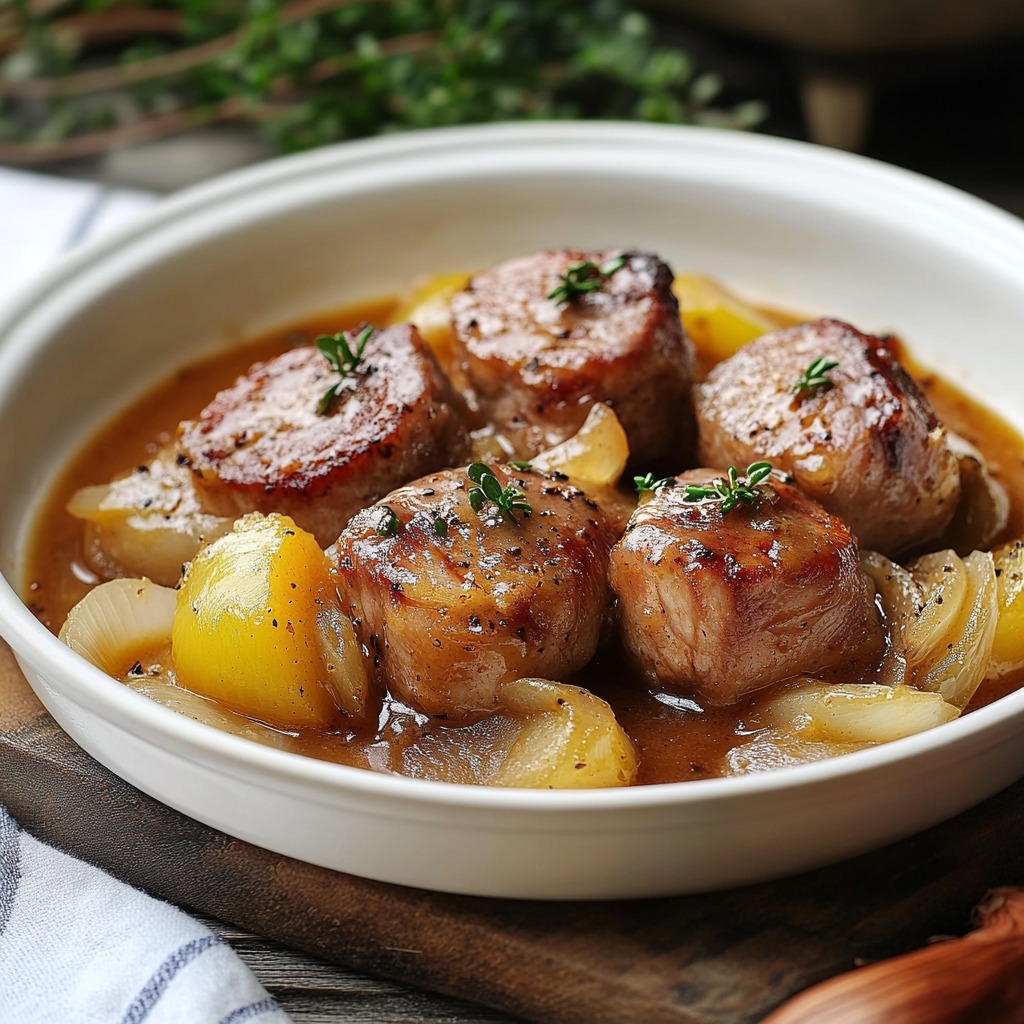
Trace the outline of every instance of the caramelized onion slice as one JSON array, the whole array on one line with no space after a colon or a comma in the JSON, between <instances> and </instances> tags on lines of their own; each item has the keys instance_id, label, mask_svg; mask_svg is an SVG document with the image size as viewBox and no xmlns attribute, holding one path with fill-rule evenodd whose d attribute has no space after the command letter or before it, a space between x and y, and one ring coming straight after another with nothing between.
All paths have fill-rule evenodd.
<instances>
[{"instance_id":1,"label":"caramelized onion slice","mask_svg":"<svg viewBox=\"0 0 1024 1024\"><path fill-rule=\"evenodd\" d=\"M937 654L918 662L914 681L920 688L938 693L947 701L962 710L967 704L985 677L990 658L997 617L997 590L993 559L990 553L977 551L963 559L959 569L953 568L953 575L963 574L966 581L966 592L956 620L945 637L945 647L939 640ZM949 560L934 554L918 560L914 568L915 578L923 580L929 593L929 603L934 604L947 584Z\"/></svg>"},{"instance_id":2,"label":"caramelized onion slice","mask_svg":"<svg viewBox=\"0 0 1024 1024\"><path fill-rule=\"evenodd\" d=\"M583 688L537 678L525 678L504 684L499 690L498 697L504 711L512 713L522 724L503 761L489 780L489 784L498 786L544 788L585 788L626 786L634 781L637 769L636 755L632 742L618 724L608 704Z\"/></svg>"},{"instance_id":3,"label":"caramelized onion slice","mask_svg":"<svg viewBox=\"0 0 1024 1024\"><path fill-rule=\"evenodd\" d=\"M1009 520L1010 502L1006 490L991 474L981 452L964 438L951 432L946 435L949 447L958 459L961 483L960 497L953 519L942 536L942 544L965 556L975 550L986 550L1005 529Z\"/></svg>"},{"instance_id":4,"label":"caramelized onion slice","mask_svg":"<svg viewBox=\"0 0 1024 1024\"><path fill-rule=\"evenodd\" d=\"M168 677L147 674L136 677L130 675L124 680L130 688L180 714L233 735L279 749L299 752L296 736L266 726L220 706L214 702L177 685Z\"/></svg>"},{"instance_id":5,"label":"caramelized onion slice","mask_svg":"<svg viewBox=\"0 0 1024 1024\"><path fill-rule=\"evenodd\" d=\"M496 712L470 724L454 726L435 725L402 750L392 769L405 776L468 784L532 788L597 788L629 785L636 779L637 761L632 742L618 724L609 705L583 688L537 678L524 678L504 684L497 693L501 706Z\"/></svg>"},{"instance_id":6,"label":"caramelized onion slice","mask_svg":"<svg viewBox=\"0 0 1024 1024\"><path fill-rule=\"evenodd\" d=\"M862 554L862 564L875 583L889 623L892 654L883 682L905 681L919 688L939 694L945 701L962 710L970 700L988 670L997 618L997 594L993 557L988 552L975 552L963 559L950 550L922 556L906 570L873 551ZM905 671L893 668L905 662Z\"/></svg>"},{"instance_id":7,"label":"caramelized onion slice","mask_svg":"<svg viewBox=\"0 0 1024 1024\"><path fill-rule=\"evenodd\" d=\"M792 729L780 728L771 728L760 731L747 741L731 749L724 760L723 775L744 775L761 773L832 758L865 748L868 744L856 742L830 742L805 739Z\"/></svg>"},{"instance_id":8,"label":"caramelized onion slice","mask_svg":"<svg viewBox=\"0 0 1024 1024\"><path fill-rule=\"evenodd\" d=\"M792 729L802 740L835 743L880 744L927 730L959 717L958 709L945 701L938 693L927 692L905 685L888 686L879 684L811 684L784 692L769 703L764 713L766 720L775 727Z\"/></svg>"},{"instance_id":9,"label":"caramelized onion slice","mask_svg":"<svg viewBox=\"0 0 1024 1024\"><path fill-rule=\"evenodd\" d=\"M590 410L586 419L577 434L532 458L531 463L535 469L547 472L558 471L583 484L606 486L614 485L621 477L629 457L629 447L625 432L612 408L603 403L596 403Z\"/></svg>"},{"instance_id":10,"label":"caramelized onion slice","mask_svg":"<svg viewBox=\"0 0 1024 1024\"><path fill-rule=\"evenodd\" d=\"M67 507L70 514L84 521L85 537L84 550L91 568L104 578L129 577L146 577L166 586L176 585L183 565L204 545L230 530L232 520L208 514L201 509L188 466L179 464L174 446L167 446L151 462L108 484L83 487L73 494Z\"/></svg>"},{"instance_id":11,"label":"caramelized onion slice","mask_svg":"<svg viewBox=\"0 0 1024 1024\"><path fill-rule=\"evenodd\" d=\"M119 679L125 677L133 664L145 653L167 644L170 637L177 597L176 591L144 579L116 579L97 586L72 608L59 634L59 638L73 650L107 674Z\"/></svg>"}]
</instances>

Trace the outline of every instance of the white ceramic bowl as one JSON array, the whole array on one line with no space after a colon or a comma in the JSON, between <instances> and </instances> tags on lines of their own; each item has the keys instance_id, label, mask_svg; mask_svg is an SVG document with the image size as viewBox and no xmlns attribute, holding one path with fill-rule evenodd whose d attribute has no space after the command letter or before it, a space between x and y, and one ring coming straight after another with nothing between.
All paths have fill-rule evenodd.
<instances>
[{"instance_id":1,"label":"white ceramic bowl","mask_svg":"<svg viewBox=\"0 0 1024 1024\"><path fill-rule=\"evenodd\" d=\"M1024 774L1024 691L925 734L834 760L752 777L653 786L623 791L543 792L474 788L390 777L291 755L220 733L150 703L79 659L44 629L19 599L25 538L35 510L59 468L108 415L147 384L206 352L298 316L399 289L417 274L474 267L545 247L634 245L660 252L674 267L708 271L743 291L794 308L846 317L865 329L897 329L916 351L1024 427L1017 371L1024 314L1024 226L1013 218L944 186L856 157L779 140L700 129L562 123L429 132L346 145L249 169L164 202L121 236L84 249L55 267L9 314L0 331L0 569L0 630L51 713L85 750L136 786L201 821L269 849L358 875L433 889L508 897L609 898L691 892L757 881L840 860L920 830L976 803Z\"/></svg>"}]
</instances>

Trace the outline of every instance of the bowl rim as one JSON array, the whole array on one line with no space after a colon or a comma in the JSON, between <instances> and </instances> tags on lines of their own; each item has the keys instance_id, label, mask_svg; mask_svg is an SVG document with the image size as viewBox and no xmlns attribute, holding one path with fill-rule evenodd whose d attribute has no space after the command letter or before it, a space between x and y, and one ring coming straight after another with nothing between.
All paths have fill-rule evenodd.
<instances>
[{"instance_id":1,"label":"bowl rim","mask_svg":"<svg viewBox=\"0 0 1024 1024\"><path fill-rule=\"evenodd\" d=\"M1019 254L1024 248L1024 222L983 200L919 174L867 158L798 141L715 129L611 122L532 122L427 130L334 145L244 168L162 199L128 225L63 257L18 294L0 318L0 399L6 372L33 358L31 329L19 347L10 340L44 310L48 297L60 293L79 278L101 272L105 262L137 244L226 202L252 203L262 191L296 187L305 178L329 172L341 174L403 159L442 157L454 161L480 153L531 147L535 156L592 146L641 146L716 159L752 158L778 162L790 169L839 176L868 190L895 190L910 203L926 203L933 213L952 218L989 246L996 240ZM882 745L839 756L751 775L608 789L553 790L507 789L408 778L343 765L260 745L187 718L131 691L73 653L36 619L6 577L0 577L0 633L21 661L42 674L71 680L75 700L123 727L139 730L162 745L227 764L233 763L287 783L310 787L326 798L352 793L387 799L397 804L561 815L573 811L641 811L664 806L727 805L770 791L800 791L852 775L869 774L913 761L940 748L965 749L990 728L1024 715L1024 687L947 724Z\"/></svg>"}]
</instances>

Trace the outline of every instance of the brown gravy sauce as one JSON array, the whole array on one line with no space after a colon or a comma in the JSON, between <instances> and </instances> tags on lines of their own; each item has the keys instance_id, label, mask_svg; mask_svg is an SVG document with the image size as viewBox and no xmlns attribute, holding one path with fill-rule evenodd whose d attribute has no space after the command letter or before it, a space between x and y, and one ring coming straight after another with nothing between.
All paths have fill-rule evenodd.
<instances>
[{"instance_id":1,"label":"brown gravy sauce","mask_svg":"<svg viewBox=\"0 0 1024 1024\"><path fill-rule=\"evenodd\" d=\"M385 323L394 303L377 302L318 316L185 368L134 402L91 439L63 473L41 511L30 544L25 598L31 609L52 632L58 632L70 608L101 580L88 568L82 552L82 525L64 510L72 492L83 486L105 481L150 458L173 437L179 420L196 416L216 391L228 385L255 361L273 356L293 345L310 342L319 334L353 328L364 322ZM652 693L611 646L572 680L607 700L636 745L640 764L639 784L647 784L715 777L730 750L755 730L763 692L725 708L702 708L685 698ZM1007 489L1011 504L1010 521L1000 542L1024 536L1024 439L1000 417L959 391L954 385L904 357L944 424L979 448L996 479ZM416 738L444 727L389 701L374 725L359 733L313 733L299 737L300 750L311 756L364 768L402 770L404 753ZM984 684L970 708L991 702L1024 684L1024 674Z\"/></svg>"}]
</instances>

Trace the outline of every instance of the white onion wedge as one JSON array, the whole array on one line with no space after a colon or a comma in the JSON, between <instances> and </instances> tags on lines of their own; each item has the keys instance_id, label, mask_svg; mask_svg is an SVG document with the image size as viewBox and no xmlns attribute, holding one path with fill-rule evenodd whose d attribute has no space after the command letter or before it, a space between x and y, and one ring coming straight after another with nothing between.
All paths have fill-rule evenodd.
<instances>
[{"instance_id":1,"label":"white onion wedge","mask_svg":"<svg viewBox=\"0 0 1024 1024\"><path fill-rule=\"evenodd\" d=\"M104 578L127 577L146 577L166 586L174 586L181 574L182 565L193 557L202 545L226 533L231 528L231 520L205 513L200 507L188 465L179 464L174 446L167 446L149 463L108 484L84 487L73 493L67 507L69 513L85 522L85 554L91 568Z\"/></svg>"},{"instance_id":2,"label":"white onion wedge","mask_svg":"<svg viewBox=\"0 0 1024 1024\"><path fill-rule=\"evenodd\" d=\"M627 786L636 778L637 762L632 742L618 724L610 707L586 689L537 678L526 678L504 684L499 690L498 698L503 708L522 720L523 725L500 766L489 781L490 785L539 788L585 788Z\"/></svg>"},{"instance_id":3,"label":"white onion wedge","mask_svg":"<svg viewBox=\"0 0 1024 1024\"><path fill-rule=\"evenodd\" d=\"M996 576L992 554L977 551L962 559L950 550L922 556L906 570L873 551L862 554L862 564L875 583L889 623L892 654L882 671L881 682L904 682L937 694L962 711L987 673L998 614Z\"/></svg>"},{"instance_id":4,"label":"white onion wedge","mask_svg":"<svg viewBox=\"0 0 1024 1024\"><path fill-rule=\"evenodd\" d=\"M154 583L146 579L117 579L97 586L72 608L58 637L74 651L114 678L123 678L134 663L146 653L169 643L177 596L174 590Z\"/></svg>"},{"instance_id":5,"label":"white onion wedge","mask_svg":"<svg viewBox=\"0 0 1024 1024\"><path fill-rule=\"evenodd\" d=\"M494 713L469 725L430 729L403 750L390 769L409 776L468 784L531 788L598 788L630 785L636 778L637 762L632 742L618 724L610 706L583 688L542 679L524 678L504 684L497 693L501 707Z\"/></svg>"},{"instance_id":6,"label":"white onion wedge","mask_svg":"<svg viewBox=\"0 0 1024 1024\"><path fill-rule=\"evenodd\" d=\"M584 423L575 435L531 459L533 468L546 472L558 471L583 484L610 486L616 483L623 474L629 455L629 448L626 434L613 410L606 404L596 403L590 410Z\"/></svg>"},{"instance_id":7,"label":"white onion wedge","mask_svg":"<svg viewBox=\"0 0 1024 1024\"><path fill-rule=\"evenodd\" d=\"M175 712L233 735L279 749L298 752L300 748L294 735L276 730L242 716L175 684L167 678L144 675L139 677L129 676L125 681L129 687Z\"/></svg>"},{"instance_id":8,"label":"white onion wedge","mask_svg":"<svg viewBox=\"0 0 1024 1024\"><path fill-rule=\"evenodd\" d=\"M801 740L834 743L880 744L928 730L958 717L959 710L947 702L937 693L923 691L907 685L887 686L879 684L804 685L782 693L768 704L762 716L773 726L794 731Z\"/></svg>"},{"instance_id":9,"label":"white onion wedge","mask_svg":"<svg viewBox=\"0 0 1024 1024\"><path fill-rule=\"evenodd\" d=\"M865 748L867 743L840 743L806 740L789 729L765 729L747 741L733 748L727 755L724 768L724 775L743 775L760 773L836 757Z\"/></svg>"},{"instance_id":10,"label":"white onion wedge","mask_svg":"<svg viewBox=\"0 0 1024 1024\"><path fill-rule=\"evenodd\" d=\"M990 659L997 618L997 587L993 560L990 553L978 551L966 557L962 563L967 582L967 592L955 628L948 636L945 651L940 650L941 658L933 661L926 671L919 671L915 681L920 688L938 693L948 702L962 710L966 706L985 677Z\"/></svg>"},{"instance_id":11,"label":"white onion wedge","mask_svg":"<svg viewBox=\"0 0 1024 1024\"><path fill-rule=\"evenodd\" d=\"M991 475L983 455L975 446L960 436L950 432L947 436L948 446L958 459L961 485L960 497L952 521L944 532L941 541L943 545L964 556L973 551L988 549L993 542L1005 529L1009 520L1010 502L1006 489Z\"/></svg>"}]
</instances>

